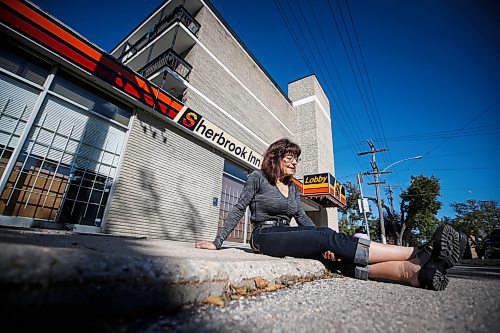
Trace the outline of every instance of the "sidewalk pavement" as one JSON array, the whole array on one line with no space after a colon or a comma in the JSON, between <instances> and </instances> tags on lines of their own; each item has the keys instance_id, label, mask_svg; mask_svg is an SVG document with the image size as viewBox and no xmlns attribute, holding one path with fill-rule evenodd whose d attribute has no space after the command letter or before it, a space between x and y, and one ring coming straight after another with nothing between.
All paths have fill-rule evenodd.
<instances>
[{"instance_id":1,"label":"sidewalk pavement","mask_svg":"<svg viewBox=\"0 0 500 333\"><path fill-rule=\"evenodd\" d=\"M269 284L295 281L306 278L319 278L324 276L326 267L318 261L292 258L275 258L255 253L248 247L224 247L219 251L195 249L192 243L133 237L126 237L96 234L85 234L61 231L5 228L0 226L0 312L14 323L22 321L29 326L63 323L67 321L91 320L113 316L118 317L172 311L186 304L204 302L209 295L220 296L231 286L254 286L257 278L265 279Z\"/></svg>"}]
</instances>

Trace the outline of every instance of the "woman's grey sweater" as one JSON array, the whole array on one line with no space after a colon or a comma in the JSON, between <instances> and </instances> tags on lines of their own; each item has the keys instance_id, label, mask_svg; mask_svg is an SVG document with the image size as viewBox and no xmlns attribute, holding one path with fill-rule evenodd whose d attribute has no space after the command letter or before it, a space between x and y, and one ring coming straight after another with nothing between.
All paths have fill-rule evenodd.
<instances>
[{"instance_id":1,"label":"woman's grey sweater","mask_svg":"<svg viewBox=\"0 0 500 333\"><path fill-rule=\"evenodd\" d=\"M219 249L223 242L238 223L243 216L248 205L250 207L252 223L257 224L266 221L280 221L285 220L289 222L293 216L298 224L305 226L316 226L313 222L305 213L300 200L300 193L296 184L290 181L288 185L289 189L288 197L285 197L280 191L276 185L269 182L261 170L255 170L248 177L238 201L233 207L227 217L221 230L215 239L214 244Z\"/></svg>"}]
</instances>

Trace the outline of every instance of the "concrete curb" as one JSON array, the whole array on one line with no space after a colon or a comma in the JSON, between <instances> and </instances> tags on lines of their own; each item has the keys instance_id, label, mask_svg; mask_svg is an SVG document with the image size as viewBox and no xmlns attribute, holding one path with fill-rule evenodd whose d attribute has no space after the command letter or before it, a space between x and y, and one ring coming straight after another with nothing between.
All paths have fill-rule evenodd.
<instances>
[{"instance_id":1,"label":"concrete curb","mask_svg":"<svg viewBox=\"0 0 500 333\"><path fill-rule=\"evenodd\" d=\"M210 295L222 295L229 285L237 286L247 284L258 276L272 283L278 282L285 278L321 277L326 269L319 261L290 258L280 259L257 255L252 255L250 259L218 256L207 258L160 257L129 255L88 251L84 252L63 248L42 247L26 244L7 244L0 253L0 287L1 311L13 321L21 321L29 313L30 325L63 323L67 321L82 320L119 316L137 315L154 311L169 312L185 304L202 302Z\"/></svg>"}]
</instances>

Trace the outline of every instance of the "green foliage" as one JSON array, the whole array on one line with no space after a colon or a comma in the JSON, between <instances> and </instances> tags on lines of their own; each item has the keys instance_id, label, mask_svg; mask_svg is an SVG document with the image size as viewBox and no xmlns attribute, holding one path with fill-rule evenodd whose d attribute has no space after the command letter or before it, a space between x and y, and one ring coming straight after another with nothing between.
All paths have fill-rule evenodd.
<instances>
[{"instance_id":1,"label":"green foliage","mask_svg":"<svg viewBox=\"0 0 500 333\"><path fill-rule=\"evenodd\" d=\"M427 242L432 236L438 223L436 215L443 204L436 199L440 196L441 187L438 179L434 176L428 177L421 175L419 176L411 176L411 183L407 190L403 191L401 195L401 226L405 225L406 237L400 236L406 239L411 235L418 238L418 242Z\"/></svg>"},{"instance_id":2,"label":"green foliage","mask_svg":"<svg viewBox=\"0 0 500 333\"><path fill-rule=\"evenodd\" d=\"M441 187L438 179L434 176L428 177L422 175L411 177L411 185L401 193L401 213L394 212L388 207L384 205L386 212L386 235L389 241L401 244L405 241L408 244L427 242L432 237L439 222L435 216L443 204L436 199L440 196ZM359 190L355 184L348 182L345 185L347 197L347 204L345 208L340 210L343 214L339 222L339 227L340 231L349 235L353 235L355 227L364 225L363 215L358 212L358 200L360 196ZM370 228L370 236L372 240L380 240L380 228L378 219L372 219L369 213L368 217Z\"/></svg>"},{"instance_id":3,"label":"green foliage","mask_svg":"<svg viewBox=\"0 0 500 333\"><path fill-rule=\"evenodd\" d=\"M352 235L354 229L359 226L363 219L361 214L358 211L358 205L357 201L360 197L360 193L356 185L350 182L346 182L344 185L346 192L347 202L345 208L338 210L342 213L342 217L339 223L339 231L344 233L348 235Z\"/></svg>"},{"instance_id":4,"label":"green foliage","mask_svg":"<svg viewBox=\"0 0 500 333\"><path fill-rule=\"evenodd\" d=\"M346 182L344 185L346 192L347 202L345 208L338 210L343 214L348 216L348 220L356 222L357 221L363 220L363 216L359 213L358 208L358 200L361 196L358 187L354 184L350 182Z\"/></svg>"},{"instance_id":5,"label":"green foliage","mask_svg":"<svg viewBox=\"0 0 500 333\"><path fill-rule=\"evenodd\" d=\"M447 218L447 221L452 224L455 229L464 232L469 238L472 244L475 246L478 238L482 238L493 230L500 227L500 209L497 201L480 201L471 199L461 203L452 203L451 205L456 215L454 219Z\"/></svg>"},{"instance_id":6,"label":"green foliage","mask_svg":"<svg viewBox=\"0 0 500 333\"><path fill-rule=\"evenodd\" d=\"M339 231L347 235L353 235L356 227L356 225L349 220L347 215L345 214L344 213L339 221Z\"/></svg>"},{"instance_id":7,"label":"green foliage","mask_svg":"<svg viewBox=\"0 0 500 333\"><path fill-rule=\"evenodd\" d=\"M381 237L381 233L379 220L377 219L370 219L369 217L368 221L369 227L370 239L376 241L380 241Z\"/></svg>"}]
</instances>

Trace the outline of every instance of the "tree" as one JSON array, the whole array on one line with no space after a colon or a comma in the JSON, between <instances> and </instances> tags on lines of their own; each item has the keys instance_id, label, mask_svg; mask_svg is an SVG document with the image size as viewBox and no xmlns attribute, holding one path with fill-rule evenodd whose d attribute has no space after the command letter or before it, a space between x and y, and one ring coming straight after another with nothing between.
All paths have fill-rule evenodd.
<instances>
[{"instance_id":1,"label":"tree","mask_svg":"<svg viewBox=\"0 0 500 333\"><path fill-rule=\"evenodd\" d=\"M450 204L456 215L455 218L446 218L456 230L464 232L468 237L470 244L475 247L479 256L481 251L481 242L484 237L493 230L500 227L500 209L497 201L492 200L486 201L480 201L472 199L462 203L454 203Z\"/></svg>"},{"instance_id":2,"label":"tree","mask_svg":"<svg viewBox=\"0 0 500 333\"><path fill-rule=\"evenodd\" d=\"M339 221L339 231L347 235L351 235L353 234L356 227L356 225L352 223L351 219L350 221L347 214L342 214L342 216L340 220Z\"/></svg>"},{"instance_id":3,"label":"tree","mask_svg":"<svg viewBox=\"0 0 500 333\"><path fill-rule=\"evenodd\" d=\"M393 212L390 208L384 205L386 212L388 224L386 230L391 230L395 236L397 245L403 245L403 238L407 244L411 242L412 238L416 238L420 242L428 241L432 236L435 231L438 220L435 216L443 204L437 200L440 194L441 187L438 179L434 176L428 177L422 175L418 176L411 176L411 182L409 187L401 193L400 213Z\"/></svg>"},{"instance_id":4,"label":"tree","mask_svg":"<svg viewBox=\"0 0 500 333\"><path fill-rule=\"evenodd\" d=\"M441 188L437 177L411 176L411 183L409 187L401 193L400 213L396 212L382 201L382 205L385 211L385 225L386 235L389 243L395 243L402 246L404 240L405 244L421 243L429 240L432 236L439 222L436 215L441 207L442 203L437 200L440 194ZM343 213L343 215L339 222L339 228L341 232L351 235L356 227L364 224L363 218L362 214L358 212L358 205L357 201L360 197L360 192L356 185L347 181L345 185L347 197L347 206L339 211ZM371 239L379 239L380 231L380 226L378 220L371 218L371 214L367 213ZM372 202L377 203L375 198L369 198Z\"/></svg>"}]
</instances>

